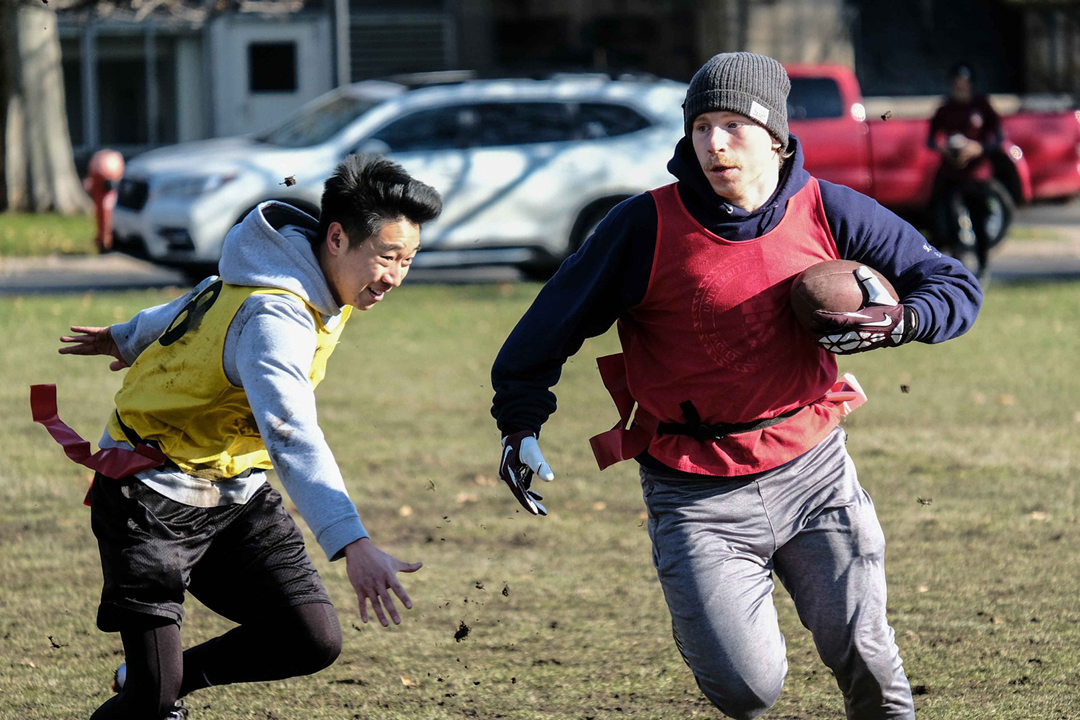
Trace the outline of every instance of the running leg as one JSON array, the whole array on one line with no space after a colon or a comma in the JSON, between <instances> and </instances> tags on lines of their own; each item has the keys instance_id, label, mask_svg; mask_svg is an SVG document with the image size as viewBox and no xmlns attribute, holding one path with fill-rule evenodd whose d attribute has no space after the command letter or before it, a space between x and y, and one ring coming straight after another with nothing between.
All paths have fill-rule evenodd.
<instances>
[{"instance_id":1,"label":"running leg","mask_svg":"<svg viewBox=\"0 0 1080 720\"><path fill-rule=\"evenodd\" d=\"M127 676L121 691L105 703L92 715L91 720L160 720L171 710L179 697L183 672L180 631L179 626L171 621L163 625L120 630L126 656Z\"/></svg>"}]
</instances>

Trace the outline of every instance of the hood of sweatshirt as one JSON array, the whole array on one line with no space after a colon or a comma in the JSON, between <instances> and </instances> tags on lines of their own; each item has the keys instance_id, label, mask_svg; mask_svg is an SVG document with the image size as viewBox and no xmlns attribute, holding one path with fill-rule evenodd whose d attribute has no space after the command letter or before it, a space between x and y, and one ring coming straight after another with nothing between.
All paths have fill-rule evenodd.
<instances>
[{"instance_id":1,"label":"hood of sweatshirt","mask_svg":"<svg viewBox=\"0 0 1080 720\"><path fill-rule=\"evenodd\" d=\"M219 265L219 276L229 284L283 289L299 296L326 318L340 314L341 309L336 303L310 242L318 232L318 221L306 213L283 202L269 201L260 204L226 235Z\"/></svg>"},{"instance_id":2,"label":"hood of sweatshirt","mask_svg":"<svg viewBox=\"0 0 1080 720\"><path fill-rule=\"evenodd\" d=\"M806 185L811 175L803 168L803 152L798 138L791 134L788 149L795 153L783 163L777 188L767 202L756 210L749 212L731 204L714 191L699 164L690 139L685 136L677 143L674 154L667 167L669 172L677 178L680 196L687 209L695 219L712 232L728 240L741 241L759 237L772 229L783 217L789 199Z\"/></svg>"}]
</instances>

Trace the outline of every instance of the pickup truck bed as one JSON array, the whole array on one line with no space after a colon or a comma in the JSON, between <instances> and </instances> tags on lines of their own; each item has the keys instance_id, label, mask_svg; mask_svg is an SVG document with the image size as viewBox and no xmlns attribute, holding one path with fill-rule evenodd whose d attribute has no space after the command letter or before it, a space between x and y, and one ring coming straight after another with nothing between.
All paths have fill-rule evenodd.
<instances>
[{"instance_id":1,"label":"pickup truck bed","mask_svg":"<svg viewBox=\"0 0 1080 720\"><path fill-rule=\"evenodd\" d=\"M920 213L928 207L934 178L941 160L926 145L930 119L867 117L857 79L849 68L833 65L800 65L787 67L793 85L788 107L790 127L803 143L806 167L814 176L849 186L872 197L888 207L907 214ZM1060 112L1023 112L1003 117L1005 141L994 160L995 174L1018 203L1080 194L1080 111L1069 110Z\"/></svg>"}]
</instances>

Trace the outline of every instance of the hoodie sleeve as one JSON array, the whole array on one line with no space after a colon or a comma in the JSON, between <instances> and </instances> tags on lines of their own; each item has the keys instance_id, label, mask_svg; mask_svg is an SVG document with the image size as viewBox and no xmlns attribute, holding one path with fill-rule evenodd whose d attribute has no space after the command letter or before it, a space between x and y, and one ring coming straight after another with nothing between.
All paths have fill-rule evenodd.
<instances>
[{"instance_id":1,"label":"hoodie sleeve","mask_svg":"<svg viewBox=\"0 0 1080 720\"><path fill-rule=\"evenodd\" d=\"M205 279L189 292L167 303L142 310L128 321L112 325L110 329L112 337L125 361L130 365L134 363L142 351L161 336L187 303L206 287L218 279L215 275Z\"/></svg>"},{"instance_id":2,"label":"hoodie sleeve","mask_svg":"<svg viewBox=\"0 0 1080 720\"><path fill-rule=\"evenodd\" d=\"M650 195L642 194L624 201L609 213L579 250L567 259L547 283L506 340L492 367L492 386L495 392L491 411L503 436L522 430L539 433L540 427L556 409L556 397L550 389L558 382L566 359L578 351L585 339L605 333L624 311L640 302L645 293L651 273L657 227L655 203Z\"/></svg>"},{"instance_id":3,"label":"hoodie sleeve","mask_svg":"<svg viewBox=\"0 0 1080 720\"><path fill-rule=\"evenodd\" d=\"M835 240L841 258L858 261L874 268L890 279L904 304L914 309L919 318L915 339L929 343L938 343L958 336L970 329L977 317L982 301L982 291L976 279L959 261L942 255L912 226L874 200L846 187L819 180L826 218Z\"/></svg>"},{"instance_id":4,"label":"hoodie sleeve","mask_svg":"<svg viewBox=\"0 0 1080 720\"><path fill-rule=\"evenodd\" d=\"M256 296L247 301L259 300L260 307L257 313L238 313L234 322L241 321L242 327L230 327L229 334L236 333L236 341L229 344L236 356L225 360L226 366L233 360L260 432L282 484L330 560L337 559L345 546L368 535L346 490L340 470L318 424L314 391L308 376L316 345L315 323L307 309L284 296Z\"/></svg>"}]
</instances>

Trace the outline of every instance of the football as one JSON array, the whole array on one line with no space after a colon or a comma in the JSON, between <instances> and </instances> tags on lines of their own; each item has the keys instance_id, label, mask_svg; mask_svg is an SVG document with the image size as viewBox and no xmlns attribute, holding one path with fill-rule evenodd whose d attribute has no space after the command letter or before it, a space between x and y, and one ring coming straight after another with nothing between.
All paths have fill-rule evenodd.
<instances>
[{"instance_id":1,"label":"football","mask_svg":"<svg viewBox=\"0 0 1080 720\"><path fill-rule=\"evenodd\" d=\"M879 272L859 262L848 260L833 260L816 264L806 269L794 279L790 293L791 306L800 323L807 329L812 331L818 329L812 315L815 310L838 312L849 312L858 310L872 303L879 305L893 305L898 302L897 295L891 283Z\"/></svg>"}]
</instances>

